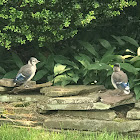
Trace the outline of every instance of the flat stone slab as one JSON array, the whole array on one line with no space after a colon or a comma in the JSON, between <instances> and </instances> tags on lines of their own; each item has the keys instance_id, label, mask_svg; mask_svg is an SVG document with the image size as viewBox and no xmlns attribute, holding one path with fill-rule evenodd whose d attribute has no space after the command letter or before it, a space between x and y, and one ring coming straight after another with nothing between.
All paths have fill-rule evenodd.
<instances>
[{"instance_id":1,"label":"flat stone slab","mask_svg":"<svg viewBox=\"0 0 140 140\"><path fill-rule=\"evenodd\" d=\"M128 110L126 118L130 119L139 120L140 120L140 110L134 109L133 109L129 111Z\"/></svg>"},{"instance_id":2,"label":"flat stone slab","mask_svg":"<svg viewBox=\"0 0 140 140\"><path fill-rule=\"evenodd\" d=\"M95 103L99 100L99 96L97 95L93 96L92 98L87 96L88 97L78 96L65 97L51 98L46 101L47 104L84 104L82 103L86 104L91 103Z\"/></svg>"},{"instance_id":3,"label":"flat stone slab","mask_svg":"<svg viewBox=\"0 0 140 140\"><path fill-rule=\"evenodd\" d=\"M67 129L84 130L92 131L94 132L99 131L103 132L102 131L125 132L129 132L136 131L140 130L140 121L123 121L119 122L115 121L96 120L84 119L83 118L81 119L79 118L75 119L67 117L68 118L64 117L48 117L44 122L44 126L48 128L55 129Z\"/></svg>"},{"instance_id":4,"label":"flat stone slab","mask_svg":"<svg viewBox=\"0 0 140 140\"><path fill-rule=\"evenodd\" d=\"M135 108L139 108L140 110L140 101L135 103Z\"/></svg>"},{"instance_id":5,"label":"flat stone slab","mask_svg":"<svg viewBox=\"0 0 140 140\"><path fill-rule=\"evenodd\" d=\"M14 87L16 85L13 83L13 79L2 78L4 79L0 79L0 86L9 87Z\"/></svg>"},{"instance_id":6,"label":"flat stone slab","mask_svg":"<svg viewBox=\"0 0 140 140\"><path fill-rule=\"evenodd\" d=\"M94 92L96 92L96 93L101 90L105 89L105 87L101 85L67 85L69 86L61 87L63 86L58 86L46 87L41 89L40 92L41 93L49 97L55 97L68 96L72 96L82 94L86 94Z\"/></svg>"},{"instance_id":7,"label":"flat stone slab","mask_svg":"<svg viewBox=\"0 0 140 140\"><path fill-rule=\"evenodd\" d=\"M38 126L42 126L42 124L43 123L34 121L26 120L22 121L24 120L14 120L9 118L5 118L4 120L4 118L0 118L0 125L6 124L10 125L9 124L13 125L26 126L32 126L30 127Z\"/></svg>"},{"instance_id":8,"label":"flat stone slab","mask_svg":"<svg viewBox=\"0 0 140 140\"><path fill-rule=\"evenodd\" d=\"M110 110L104 110L98 111L100 110L96 110L94 111L58 111L58 115L61 116L65 116L65 117L67 116L77 118L85 118L89 119L104 120L114 120L117 116L115 112L116 111Z\"/></svg>"},{"instance_id":9,"label":"flat stone slab","mask_svg":"<svg viewBox=\"0 0 140 140\"><path fill-rule=\"evenodd\" d=\"M103 93L99 93L101 94L99 95L101 99L101 102L106 104L110 104L112 108L113 107L119 106L121 105L135 103L137 102L135 98L133 93L128 94L124 94L119 90L107 90L107 91Z\"/></svg>"},{"instance_id":10,"label":"flat stone slab","mask_svg":"<svg viewBox=\"0 0 140 140\"><path fill-rule=\"evenodd\" d=\"M9 90L5 87L1 87L0 85L0 92L4 92Z\"/></svg>"},{"instance_id":11,"label":"flat stone slab","mask_svg":"<svg viewBox=\"0 0 140 140\"><path fill-rule=\"evenodd\" d=\"M76 103L70 104L53 104L39 103L38 102L37 107L40 113L41 113L41 111L43 112L51 110L96 110L94 109L102 110L106 110L110 108L111 108L111 106L100 102L96 102L98 103L89 103L75 104Z\"/></svg>"},{"instance_id":12,"label":"flat stone slab","mask_svg":"<svg viewBox=\"0 0 140 140\"><path fill-rule=\"evenodd\" d=\"M42 100L42 101L45 100L45 101L49 98L42 95L8 95L4 94L6 95L0 95L0 102L19 102L23 101L30 102L34 102Z\"/></svg>"},{"instance_id":13,"label":"flat stone slab","mask_svg":"<svg viewBox=\"0 0 140 140\"><path fill-rule=\"evenodd\" d=\"M107 90L107 91L103 93L97 92L98 93L93 92L86 95L73 96L67 97L59 97L51 98L43 102L38 102L37 107L44 112L44 111L53 110L96 110L94 109L101 110L105 110L118 106L122 105L127 104L135 103L136 101L136 100L133 96L133 94L126 95L122 94L117 94L120 93L116 90Z\"/></svg>"}]
</instances>

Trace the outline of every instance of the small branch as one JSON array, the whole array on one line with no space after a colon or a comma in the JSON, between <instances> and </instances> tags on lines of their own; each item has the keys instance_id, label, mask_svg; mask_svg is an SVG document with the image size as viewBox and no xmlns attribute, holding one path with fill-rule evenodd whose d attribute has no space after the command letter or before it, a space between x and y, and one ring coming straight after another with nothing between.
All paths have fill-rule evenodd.
<instances>
[{"instance_id":1,"label":"small branch","mask_svg":"<svg viewBox=\"0 0 140 140\"><path fill-rule=\"evenodd\" d=\"M37 84L33 85L30 87L25 87L24 85L17 87L16 86L13 90L9 91L9 94L13 93L16 94L20 92L27 91L34 90L44 87L48 87L52 85L52 82L48 82L41 84Z\"/></svg>"}]
</instances>

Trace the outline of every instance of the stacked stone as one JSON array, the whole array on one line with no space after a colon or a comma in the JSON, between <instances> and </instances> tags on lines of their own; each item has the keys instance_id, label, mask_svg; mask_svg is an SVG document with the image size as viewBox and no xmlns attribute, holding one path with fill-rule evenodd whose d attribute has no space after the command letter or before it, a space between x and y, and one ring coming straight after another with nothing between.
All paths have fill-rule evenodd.
<instances>
[{"instance_id":1,"label":"stacked stone","mask_svg":"<svg viewBox=\"0 0 140 140\"><path fill-rule=\"evenodd\" d=\"M34 127L39 126L44 126L51 129L72 129L94 131L110 131L127 132L140 131L140 103L137 103L133 94L125 95L121 94L121 92L117 90L105 90L104 86L94 85L86 86L82 85L76 86L73 85L64 87L58 86L54 86L42 88L40 92L35 91L33 92L28 91L25 93L20 93L17 95L10 95L6 93L8 93L7 88L3 87L6 82L0 81L0 85L3 85L0 89L0 124L5 123L9 123L14 125L25 126L30 126ZM115 109L123 105L127 106L132 103L136 103L133 109L127 112L125 117L121 119ZM9 87L13 87L9 83Z\"/></svg>"},{"instance_id":2,"label":"stacked stone","mask_svg":"<svg viewBox=\"0 0 140 140\"><path fill-rule=\"evenodd\" d=\"M118 118L118 116L113 108L122 105L129 104L137 102L136 101L132 94L128 95L118 95L119 90L107 90L102 86L68 86L64 87L56 87L42 88L40 92L45 95L49 97L49 99L45 101L38 102L37 105L38 110L42 113L46 113L49 111L55 111L57 112L45 117L47 118L44 120L44 124L47 128L56 129L75 129L79 130L98 131L105 131L103 130L110 131L127 132L134 131L138 129L139 129L140 122L138 121L132 122L134 121L128 121Z\"/></svg>"}]
</instances>

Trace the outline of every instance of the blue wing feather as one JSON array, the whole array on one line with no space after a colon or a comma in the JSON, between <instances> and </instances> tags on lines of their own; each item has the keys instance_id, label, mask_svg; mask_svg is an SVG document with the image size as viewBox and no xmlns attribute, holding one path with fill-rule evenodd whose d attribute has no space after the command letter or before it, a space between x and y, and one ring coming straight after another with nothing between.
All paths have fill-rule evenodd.
<instances>
[{"instance_id":1,"label":"blue wing feather","mask_svg":"<svg viewBox=\"0 0 140 140\"><path fill-rule=\"evenodd\" d=\"M124 89L129 88L129 83L127 82L128 83L120 82L115 84L118 86L116 87Z\"/></svg>"},{"instance_id":2,"label":"blue wing feather","mask_svg":"<svg viewBox=\"0 0 140 140\"><path fill-rule=\"evenodd\" d=\"M19 73L14 80L14 83L18 83L21 84L25 82L26 80L27 82L27 79L31 76L26 76L21 73Z\"/></svg>"}]
</instances>

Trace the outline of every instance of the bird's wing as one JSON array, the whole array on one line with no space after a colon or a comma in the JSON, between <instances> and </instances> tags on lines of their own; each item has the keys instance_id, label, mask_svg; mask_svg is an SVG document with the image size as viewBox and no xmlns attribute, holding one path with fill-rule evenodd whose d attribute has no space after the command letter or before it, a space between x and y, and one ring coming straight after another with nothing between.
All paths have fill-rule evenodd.
<instances>
[{"instance_id":1,"label":"bird's wing","mask_svg":"<svg viewBox=\"0 0 140 140\"><path fill-rule=\"evenodd\" d=\"M123 90L127 88L129 88L128 78L126 74L122 71L118 71L120 72L113 72L112 76L112 80L113 82L112 83L114 87L116 88L123 89ZM114 85L115 85L116 86L114 86Z\"/></svg>"},{"instance_id":2,"label":"bird's wing","mask_svg":"<svg viewBox=\"0 0 140 140\"><path fill-rule=\"evenodd\" d=\"M15 83L23 83L29 79L32 74L31 68L30 65L27 64L27 65L22 66L19 71L15 79L14 80Z\"/></svg>"},{"instance_id":3,"label":"bird's wing","mask_svg":"<svg viewBox=\"0 0 140 140\"><path fill-rule=\"evenodd\" d=\"M31 67L31 66L27 64L27 65L22 66L19 71L17 75L21 73L26 77L28 77L32 74Z\"/></svg>"},{"instance_id":4,"label":"bird's wing","mask_svg":"<svg viewBox=\"0 0 140 140\"><path fill-rule=\"evenodd\" d=\"M122 72L124 71L121 71L117 72L113 72L112 77L115 83L119 82L118 83L120 82L127 83L128 83L128 78L126 74L127 73Z\"/></svg>"}]
</instances>

